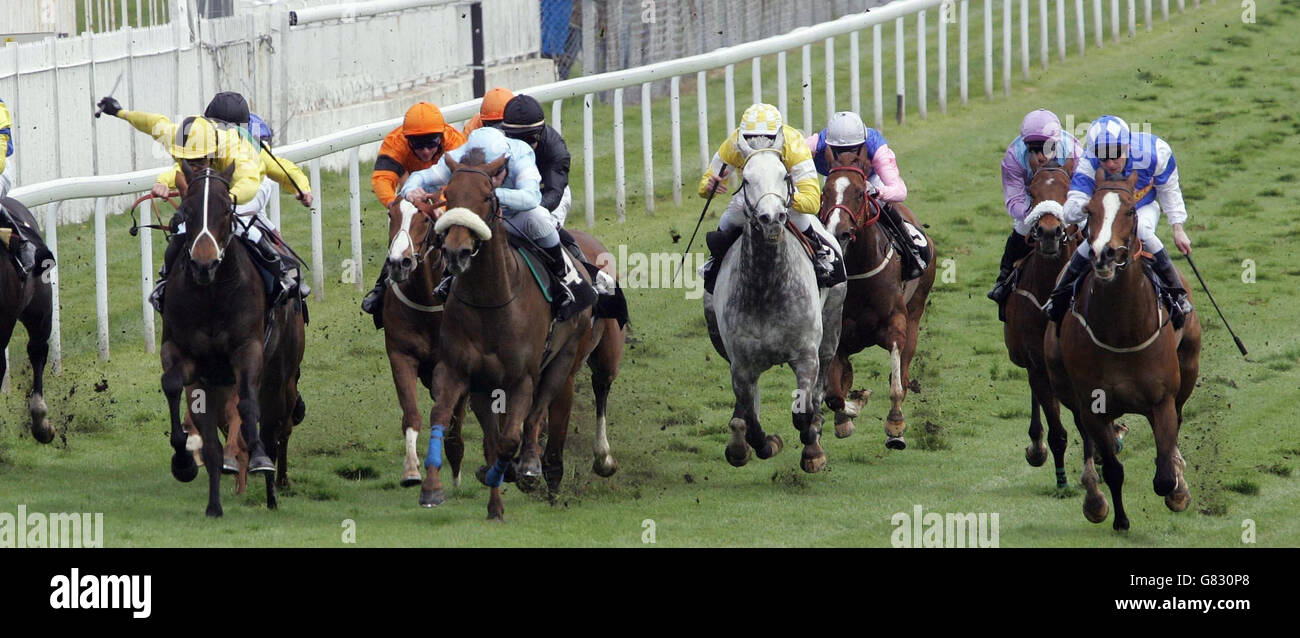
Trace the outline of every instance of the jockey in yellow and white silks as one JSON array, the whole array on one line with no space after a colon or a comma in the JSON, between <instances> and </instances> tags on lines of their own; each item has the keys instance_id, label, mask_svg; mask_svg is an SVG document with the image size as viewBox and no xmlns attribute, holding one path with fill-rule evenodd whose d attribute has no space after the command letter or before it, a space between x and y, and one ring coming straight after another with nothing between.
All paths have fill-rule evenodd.
<instances>
[{"instance_id":1,"label":"jockey in yellow and white silks","mask_svg":"<svg viewBox=\"0 0 1300 638\"><path fill-rule=\"evenodd\" d=\"M7 248L23 279L32 276L38 276L54 264L53 255L40 237L35 228L13 216L4 206L0 203L0 228L12 229ZM0 99L0 198L7 197L16 173L10 160L14 152L14 146L12 138L12 121L7 106Z\"/></svg>"},{"instance_id":2,"label":"jockey in yellow and white silks","mask_svg":"<svg viewBox=\"0 0 1300 638\"><path fill-rule=\"evenodd\" d=\"M842 278L838 244L825 230L816 217L820 207L821 187L811 153L802 134L796 129L785 124L779 110L769 104L753 104L743 113L738 129L730 134L714 155L700 182L698 192L701 198L707 198L711 192L722 193L726 191L725 177L732 171L741 171L750 153L762 149L779 149L793 186L790 221L818 247L818 280L821 285L832 285ZM701 268L706 290L711 292L717 271L716 265L743 231L746 215L743 193L736 192L720 219L718 231L709 234L710 258Z\"/></svg>"}]
</instances>

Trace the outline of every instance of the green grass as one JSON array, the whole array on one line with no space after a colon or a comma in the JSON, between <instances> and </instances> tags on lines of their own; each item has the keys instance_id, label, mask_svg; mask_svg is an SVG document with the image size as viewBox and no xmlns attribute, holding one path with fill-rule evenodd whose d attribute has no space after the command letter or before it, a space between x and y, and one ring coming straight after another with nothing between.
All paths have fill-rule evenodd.
<instances>
[{"instance_id":1,"label":"green grass","mask_svg":"<svg viewBox=\"0 0 1300 638\"><path fill-rule=\"evenodd\" d=\"M17 391L0 399L0 511L104 511L106 546L340 546L343 521L355 521L357 544L372 546L640 546L645 519L653 519L659 546L888 546L895 512L998 512L1002 546L1240 546L1241 519L1257 521L1260 545L1300 545L1297 489L1289 470L1300 453L1294 435L1300 344L1291 329L1300 273L1290 261L1295 197L1291 152L1300 132L1286 117L1300 84L1300 58L1272 54L1289 49L1300 17L1285 10L1245 38L1235 4L1207 4L1118 47L1088 51L1022 82L1017 68L1012 96L984 99L978 62L972 64L970 105L959 107L953 71L948 115L931 103L927 122L909 110L906 125L884 128L908 181L911 207L929 224L942 259L953 259L956 283L937 283L922 328L915 374L922 390L907 399L909 450L886 451L882 431L887 402L887 356L878 350L856 356L857 385L875 390L852 439L825 438L830 463L824 475L805 475L797 469L799 449L787 412L793 377L784 367L762 377L764 425L790 445L779 457L732 469L722 457L732 400L727 369L707 342L699 303L677 290L629 289L633 336L611 399L610 439L621 469L609 480L591 474L592 396L582 375L562 488L554 504L506 487L506 525L484 523L486 492L471 476L481 457L479 428L469 424L465 483L439 509L421 510L415 492L397 487L403 445L383 340L357 306L361 294L340 279L347 248L346 175L325 176L326 301L313 303L302 384L309 413L289 444L293 488L274 513L260 506L260 483L238 498L224 481L225 518L205 520L206 483L177 484L168 473L167 425L157 358L140 347L139 252L122 216L109 220L113 359L96 361L90 226L61 227L65 372L47 379L51 415L63 438L51 446L38 446L23 429L24 394L29 385L20 332L13 345ZM1026 465L1028 387L1002 347L1002 327L983 293L992 282L1008 224L1001 207L997 165L1024 112L1042 105L1081 124L1106 111L1147 123L1175 148L1188 197L1198 265L1252 355L1244 361L1202 294L1195 294L1205 331L1200 386L1189 402L1180 438L1194 502L1186 513L1172 514L1150 490L1154 443L1144 419L1133 415L1124 453L1131 532L1121 535L1081 517L1080 440L1070 427L1067 491L1057 492L1051 468ZM627 108L628 222L615 222L610 108L596 109L597 234L608 246L646 252L680 252L700 211L690 167L683 206L671 204L667 100L654 102L657 209L653 217L643 212L638 108ZM386 238L383 212L365 196L366 279L373 279ZM575 152L575 227L582 222L581 108L566 107L564 129ZM285 198L286 234L305 255L309 248L307 215ZM685 95L683 145L686 168L699 161L691 94ZM724 134L720 72L710 76L711 146ZM1204 80L1236 76L1247 65L1268 77L1240 90ZM1227 170L1216 158L1245 140L1277 140L1254 144ZM847 103L847 43L840 43L838 96ZM749 65L737 66L738 109L749 99ZM791 120L798 124L797 52L791 57ZM1242 283L1242 260L1257 262L1257 284ZM1150 68L1171 86L1153 89L1138 77ZM886 42L885 87L892 87L892 44ZM820 81L814 91L814 120L824 119ZM1282 197L1257 197L1263 189L1280 189ZM870 66L864 57L868 111Z\"/></svg>"}]
</instances>

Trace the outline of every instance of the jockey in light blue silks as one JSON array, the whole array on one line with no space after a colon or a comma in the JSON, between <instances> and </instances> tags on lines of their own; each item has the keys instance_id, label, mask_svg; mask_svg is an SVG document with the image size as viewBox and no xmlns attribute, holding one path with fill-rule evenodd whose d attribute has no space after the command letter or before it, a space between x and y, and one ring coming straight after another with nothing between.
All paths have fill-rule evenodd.
<instances>
[{"instance_id":1,"label":"jockey in light blue silks","mask_svg":"<svg viewBox=\"0 0 1300 638\"><path fill-rule=\"evenodd\" d=\"M1192 308L1182 281L1155 230L1161 211L1165 213L1172 227L1175 245L1184 254L1190 253L1190 241L1183 227L1188 215L1179 186L1177 165L1169 143L1149 133L1131 133L1126 122L1116 116L1104 115L1092 123L1088 130L1084 158L1077 165L1064 211L1066 224L1078 223L1086 219L1085 205L1091 200L1095 187L1095 176L1099 168L1120 179L1137 173L1135 188L1143 195L1136 203L1137 235L1144 250L1152 254L1151 264L1165 289L1173 294L1175 307L1171 309L1171 322L1178 329ZM1058 283L1045 310L1051 320L1060 322L1066 312L1075 282L1091 265L1091 245L1086 241L1081 243Z\"/></svg>"},{"instance_id":2,"label":"jockey in light blue silks","mask_svg":"<svg viewBox=\"0 0 1300 638\"><path fill-rule=\"evenodd\" d=\"M398 195L413 203L423 200L449 183L452 174L445 161L448 156L459 163L468 151L480 149L487 163L508 156L505 181L494 190L501 207L507 233L529 240L543 250L550 259L549 267L556 281L552 293L558 315L565 306L581 305L595 299L596 291L579 277L577 282L566 285L566 266L555 217L543 206L540 188L541 176L537 168L533 150L526 142L506 137L498 128L484 127L473 131L462 146L449 152L432 167L411 173ZM438 287L438 297L445 299L452 279L449 274ZM573 290L584 285L586 289Z\"/></svg>"}]
</instances>

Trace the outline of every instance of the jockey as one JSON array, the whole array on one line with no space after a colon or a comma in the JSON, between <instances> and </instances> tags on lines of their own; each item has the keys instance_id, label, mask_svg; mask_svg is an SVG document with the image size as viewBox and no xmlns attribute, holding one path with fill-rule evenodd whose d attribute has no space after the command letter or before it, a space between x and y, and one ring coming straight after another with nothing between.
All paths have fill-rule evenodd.
<instances>
[{"instance_id":1,"label":"jockey","mask_svg":"<svg viewBox=\"0 0 1300 638\"><path fill-rule=\"evenodd\" d=\"M0 202L0 225L13 229L9 245L5 247L13 257L23 279L34 274L38 276L53 265L53 256L40 238L35 229L18 222ZM12 138L12 121L6 105L0 99L0 147L4 148L4 153L0 155L0 198L7 197L12 184L12 163L7 160L13 155L14 149Z\"/></svg>"},{"instance_id":2,"label":"jockey","mask_svg":"<svg viewBox=\"0 0 1300 638\"><path fill-rule=\"evenodd\" d=\"M1031 157L1037 166L1054 159L1063 167L1073 158L1078 166L1082 145L1070 134L1063 131L1056 115L1047 109L1039 109L1029 113L1023 118L1019 136L1008 147L1001 164L1002 184L1007 212L1013 220L1013 230L1006 241L995 285L986 296L1000 305L1005 303L1012 291L1008 281L1015 263L1033 252L1027 238L1036 220L1029 219L1031 198L1028 189L1034 171L1031 167Z\"/></svg>"},{"instance_id":3,"label":"jockey","mask_svg":"<svg viewBox=\"0 0 1300 638\"><path fill-rule=\"evenodd\" d=\"M902 225L902 219L892 203L905 201L907 188L899 173L895 154L882 134L875 129L866 127L858 114L846 110L833 115L826 128L806 139L818 173L823 176L829 175L833 156L846 152L855 152L869 161L867 189L869 195L884 202L882 209L888 216L890 225L898 234L898 243L910 250L900 251L900 256L904 261L904 271L910 274L903 279L911 279L920 275L926 268Z\"/></svg>"},{"instance_id":4,"label":"jockey","mask_svg":"<svg viewBox=\"0 0 1300 638\"><path fill-rule=\"evenodd\" d=\"M811 153L802 135L795 129L783 123L780 112L771 104L753 104L743 113L740 126L718 148L700 182L698 192L703 199L711 193L725 193L726 186L722 172L726 168L742 168L749 152L772 147L780 150L794 188L790 221L819 248L816 266L819 286L829 287L845 280L842 265L838 263L838 243L824 231L816 218L820 204L820 185ZM717 265L730 247L741 235L747 219L743 193L737 193L731 199L720 220L718 230L705 237L711 252L710 259L701 267L700 273L704 278L706 290L711 293L719 269Z\"/></svg>"},{"instance_id":5,"label":"jockey","mask_svg":"<svg viewBox=\"0 0 1300 638\"><path fill-rule=\"evenodd\" d=\"M542 178L541 189L542 200L540 206L555 218L558 226L563 227L572 203L572 198L569 186L570 154L561 135L545 122L542 108L535 98L527 95L519 95L510 100L504 110L504 118L500 128L507 137L524 142L534 151L537 168Z\"/></svg>"},{"instance_id":6,"label":"jockey","mask_svg":"<svg viewBox=\"0 0 1300 638\"><path fill-rule=\"evenodd\" d=\"M1111 175L1126 177L1137 173L1136 189L1141 196L1136 203L1137 235L1143 250L1152 254L1150 262L1162 285L1173 297L1170 322L1178 329L1192 308L1181 279L1155 230L1162 210L1172 226L1175 245L1184 254L1190 253L1191 242L1184 229L1187 213L1179 185L1176 161L1169 143L1149 133L1131 133L1127 124L1117 116L1103 115L1089 126L1086 144L1087 153L1077 166L1064 210L1066 223L1077 223L1087 218L1085 208L1094 193L1096 172L1101 168ZM1091 244L1082 242L1062 275L1045 310L1050 319L1059 322L1066 312L1074 284L1091 264Z\"/></svg>"},{"instance_id":7,"label":"jockey","mask_svg":"<svg viewBox=\"0 0 1300 638\"><path fill-rule=\"evenodd\" d=\"M428 102L420 102L407 109L402 125L387 134L381 145L372 176L372 189L382 205L387 209L397 198L397 190L410 173L432 167L449 151L460 147L467 139L455 127L447 123L438 107ZM376 327L381 326L383 296L388 275L386 260L375 285L362 301L362 309L375 317Z\"/></svg>"},{"instance_id":8,"label":"jockey","mask_svg":"<svg viewBox=\"0 0 1300 638\"><path fill-rule=\"evenodd\" d=\"M490 90L483 96L479 112L463 126L463 133L467 136L474 130L484 126L499 127L503 119L506 105L515 95L508 89L499 87Z\"/></svg>"},{"instance_id":9,"label":"jockey","mask_svg":"<svg viewBox=\"0 0 1300 638\"><path fill-rule=\"evenodd\" d=\"M564 319L594 302L597 292L581 278L570 286L565 283L567 271L555 218L542 206L541 175L537 169L532 149L522 141L506 137L498 128L484 127L472 132L464 146L448 153L452 159L461 160L469 150L480 149L488 163L504 156L508 158L506 175L503 182L494 190L502 212L507 233L524 239L542 249L549 258L549 267L554 278L552 293L557 318ZM412 173L399 195L413 203L425 200L448 184L452 175L445 158L431 168ZM444 280L438 289L449 290L450 283Z\"/></svg>"}]
</instances>

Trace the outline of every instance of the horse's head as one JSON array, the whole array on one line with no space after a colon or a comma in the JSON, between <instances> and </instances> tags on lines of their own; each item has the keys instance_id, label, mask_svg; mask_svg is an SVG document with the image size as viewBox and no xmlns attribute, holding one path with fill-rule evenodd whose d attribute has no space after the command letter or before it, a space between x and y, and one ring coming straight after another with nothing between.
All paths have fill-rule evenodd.
<instances>
[{"instance_id":1,"label":"horse's head","mask_svg":"<svg viewBox=\"0 0 1300 638\"><path fill-rule=\"evenodd\" d=\"M226 249L233 236L232 223L235 210L235 203L229 192L234 169L233 164L220 173L207 164L197 162L192 165L190 160L181 160L182 175L187 186L181 207L181 213L186 225L188 238L186 248L193 268L196 282L203 286L211 283L225 255Z\"/></svg>"},{"instance_id":2,"label":"horse's head","mask_svg":"<svg viewBox=\"0 0 1300 638\"><path fill-rule=\"evenodd\" d=\"M443 193L447 209L438 219L435 230L442 238L443 256L452 275L461 275L470 268L471 261L485 242L491 239L495 228L499 228L500 206L494 189L502 184L506 176L506 155L487 163L482 149L470 149L458 163L448 155L445 159L452 176Z\"/></svg>"},{"instance_id":3,"label":"horse's head","mask_svg":"<svg viewBox=\"0 0 1300 638\"><path fill-rule=\"evenodd\" d=\"M827 229L840 242L841 250L845 249L859 231L874 223L878 210L871 205L867 191L867 175L863 167L864 161L858 152L842 152L832 157L828 146L827 151L829 169L825 188L823 190L819 218Z\"/></svg>"},{"instance_id":4,"label":"horse's head","mask_svg":"<svg viewBox=\"0 0 1300 638\"><path fill-rule=\"evenodd\" d=\"M1060 255L1067 239L1068 232L1063 220L1063 205L1068 195L1071 177L1074 167L1074 159L1069 159L1063 167L1055 158L1043 159L1042 155L1030 154L1030 165L1032 175L1028 189L1032 204L1030 215L1033 222L1028 238L1031 243L1036 244L1039 254L1047 258L1055 258Z\"/></svg>"},{"instance_id":5,"label":"horse's head","mask_svg":"<svg viewBox=\"0 0 1300 638\"><path fill-rule=\"evenodd\" d=\"M427 202L411 203L403 198L398 198L389 208L389 231L390 239L387 261L389 277L392 282L400 284L405 282L433 248L432 241L434 234L435 205Z\"/></svg>"},{"instance_id":6,"label":"horse's head","mask_svg":"<svg viewBox=\"0 0 1300 638\"><path fill-rule=\"evenodd\" d=\"M751 151L744 166L741 190L749 225L761 233L765 240L774 243L780 241L785 224L788 220L793 199L794 187L779 150L770 148Z\"/></svg>"},{"instance_id":7,"label":"horse's head","mask_svg":"<svg viewBox=\"0 0 1300 638\"><path fill-rule=\"evenodd\" d=\"M1104 169L1098 169L1095 180L1096 185L1092 198L1086 206L1088 217L1089 241L1091 245L1093 266L1098 279L1102 281L1114 280L1116 269L1125 267L1132 259L1132 245L1136 238L1137 225L1135 188L1137 176L1136 171L1126 179L1106 175Z\"/></svg>"}]
</instances>

